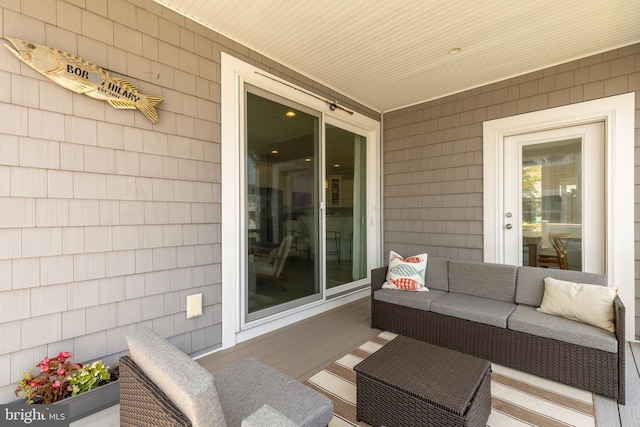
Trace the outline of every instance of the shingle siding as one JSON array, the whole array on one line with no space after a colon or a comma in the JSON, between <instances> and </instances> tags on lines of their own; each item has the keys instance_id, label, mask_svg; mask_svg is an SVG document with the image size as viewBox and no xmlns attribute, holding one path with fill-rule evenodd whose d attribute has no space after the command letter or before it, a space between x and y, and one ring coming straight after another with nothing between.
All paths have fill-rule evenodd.
<instances>
[{"instance_id":1,"label":"shingle siding","mask_svg":"<svg viewBox=\"0 0 640 427\"><path fill-rule=\"evenodd\" d=\"M5 49L0 49L0 260L0 403L14 400L15 382L45 356L64 350L74 352L74 360L81 362L99 358L113 364L126 350L126 333L142 325L152 327L190 354L209 352L221 345L221 160L220 56L223 51L273 73L377 120L381 115L151 1L119 0L96 2L14 0L0 5L0 33L72 52L132 82L143 94L163 96L158 123L153 126L139 111L117 110L104 103L62 88L20 62ZM203 292L203 316L186 320L186 295Z\"/></svg>"},{"instance_id":2,"label":"shingle siding","mask_svg":"<svg viewBox=\"0 0 640 427\"><path fill-rule=\"evenodd\" d=\"M483 255L482 121L489 120L636 91L636 117L640 115L640 43L553 67L384 114L383 166L384 170L384 253L392 249L408 255L425 251L435 255L458 259L482 261ZM640 119L636 118L636 160L636 194L640 194ZM640 295L640 258L636 250L636 295ZM636 196L636 228L640 230L640 198ZM635 233L636 247L640 247L640 235ZM640 330L640 318L636 319L636 331Z\"/></svg>"}]
</instances>

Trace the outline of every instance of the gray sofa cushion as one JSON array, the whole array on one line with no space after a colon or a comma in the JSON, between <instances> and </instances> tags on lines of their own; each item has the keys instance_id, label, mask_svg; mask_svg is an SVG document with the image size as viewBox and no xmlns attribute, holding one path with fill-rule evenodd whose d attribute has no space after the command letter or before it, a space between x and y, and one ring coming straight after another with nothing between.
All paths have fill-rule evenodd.
<instances>
[{"instance_id":1,"label":"gray sofa cushion","mask_svg":"<svg viewBox=\"0 0 640 427\"><path fill-rule=\"evenodd\" d=\"M213 377L208 371L180 350L148 328L141 328L127 336L128 346L133 360L142 370L167 396L191 422L194 427L207 426L226 426L223 410L221 407Z\"/></svg>"},{"instance_id":2,"label":"gray sofa cushion","mask_svg":"<svg viewBox=\"0 0 640 427\"><path fill-rule=\"evenodd\" d=\"M579 283L585 283L603 286L607 286L607 277L599 274L581 272L577 271L552 269L531 267L518 267L517 276L515 301L519 304L525 304L531 306L539 307L542 301L544 290L544 278L549 277L561 280Z\"/></svg>"},{"instance_id":3,"label":"gray sofa cushion","mask_svg":"<svg viewBox=\"0 0 640 427\"><path fill-rule=\"evenodd\" d=\"M265 405L269 406L297 425L307 427L323 427L329 424L333 416L333 403L327 397L279 371L254 359L250 358L235 364L215 374L216 384L228 426L239 426L243 420L253 414Z\"/></svg>"},{"instance_id":4,"label":"gray sofa cushion","mask_svg":"<svg viewBox=\"0 0 640 427\"><path fill-rule=\"evenodd\" d=\"M297 427L297 425L273 408L265 404L263 407L242 421L241 427Z\"/></svg>"},{"instance_id":5,"label":"gray sofa cushion","mask_svg":"<svg viewBox=\"0 0 640 427\"><path fill-rule=\"evenodd\" d=\"M600 328L560 317L538 312L535 307L524 305L518 305L508 320L508 328L512 330L565 342L596 349L612 353L617 353L618 343L614 334L610 332Z\"/></svg>"},{"instance_id":6,"label":"gray sofa cushion","mask_svg":"<svg viewBox=\"0 0 640 427\"><path fill-rule=\"evenodd\" d=\"M468 295L451 292L438 298L431 303L431 311L442 314L503 328L507 328L507 319L516 307L514 303Z\"/></svg>"},{"instance_id":7,"label":"gray sofa cushion","mask_svg":"<svg viewBox=\"0 0 640 427\"><path fill-rule=\"evenodd\" d=\"M448 258L428 257L425 286L430 290L435 289L443 291L448 291Z\"/></svg>"},{"instance_id":8,"label":"gray sofa cushion","mask_svg":"<svg viewBox=\"0 0 640 427\"><path fill-rule=\"evenodd\" d=\"M388 289L380 289L374 292L374 299L380 301L428 311L430 310L431 302L435 299L443 295L447 294L447 292L435 289L427 292L418 292L398 290Z\"/></svg>"},{"instance_id":9,"label":"gray sofa cushion","mask_svg":"<svg viewBox=\"0 0 640 427\"><path fill-rule=\"evenodd\" d=\"M449 291L459 293L508 302L515 302L516 277L517 267L509 265L465 261L449 260Z\"/></svg>"}]
</instances>

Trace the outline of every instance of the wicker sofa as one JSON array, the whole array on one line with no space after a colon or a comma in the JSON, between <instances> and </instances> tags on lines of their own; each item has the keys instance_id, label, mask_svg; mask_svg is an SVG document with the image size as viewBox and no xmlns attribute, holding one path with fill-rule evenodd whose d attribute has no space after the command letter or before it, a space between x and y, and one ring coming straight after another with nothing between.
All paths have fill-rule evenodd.
<instances>
[{"instance_id":1,"label":"wicker sofa","mask_svg":"<svg viewBox=\"0 0 640 427\"><path fill-rule=\"evenodd\" d=\"M170 343L148 328L142 328L126 336L131 355L120 358L120 426L194 426L221 427L225 426L260 427L320 427L327 426L333 417L333 403L325 396L275 369L251 357L228 367L213 376L195 361Z\"/></svg>"},{"instance_id":2,"label":"wicker sofa","mask_svg":"<svg viewBox=\"0 0 640 427\"><path fill-rule=\"evenodd\" d=\"M625 308L618 296L614 299L615 333L590 325L536 311L543 298L545 277L574 282L607 286L607 278L601 275L572 271L453 260L429 257L425 283L430 292L409 292L382 288L387 272L387 266L372 270L371 283L371 323L373 327L418 339L486 359L496 363L613 398L620 404L625 404Z\"/></svg>"}]
</instances>

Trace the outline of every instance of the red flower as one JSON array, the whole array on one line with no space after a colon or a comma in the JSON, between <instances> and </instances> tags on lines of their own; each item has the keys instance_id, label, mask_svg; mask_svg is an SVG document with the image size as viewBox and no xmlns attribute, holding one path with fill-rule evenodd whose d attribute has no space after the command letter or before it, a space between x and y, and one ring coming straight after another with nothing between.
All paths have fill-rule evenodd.
<instances>
[{"instance_id":1,"label":"red flower","mask_svg":"<svg viewBox=\"0 0 640 427\"><path fill-rule=\"evenodd\" d=\"M63 399L73 392L73 387L65 381L67 377L82 369L82 364L77 364L67 360L72 357L72 353L64 351L58 353L57 357L44 357L35 367L40 368L40 372L34 376L31 371L23 376L15 391L16 396L26 399L28 403L40 403L49 404Z\"/></svg>"},{"instance_id":2,"label":"red flower","mask_svg":"<svg viewBox=\"0 0 640 427\"><path fill-rule=\"evenodd\" d=\"M57 357L62 363L68 358L72 357L72 353L70 352L60 352Z\"/></svg>"}]
</instances>

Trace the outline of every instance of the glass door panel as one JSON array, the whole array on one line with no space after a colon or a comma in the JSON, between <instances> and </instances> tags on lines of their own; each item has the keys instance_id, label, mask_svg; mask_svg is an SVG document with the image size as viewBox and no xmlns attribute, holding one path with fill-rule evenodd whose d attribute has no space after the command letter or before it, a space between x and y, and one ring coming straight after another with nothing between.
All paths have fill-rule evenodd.
<instances>
[{"instance_id":1,"label":"glass door panel","mask_svg":"<svg viewBox=\"0 0 640 427\"><path fill-rule=\"evenodd\" d=\"M318 200L319 178L319 116L299 105L256 88L249 87L246 93L246 177L246 229L247 267L246 319L252 321L321 298L318 252L319 218Z\"/></svg>"},{"instance_id":2,"label":"glass door panel","mask_svg":"<svg viewBox=\"0 0 640 427\"><path fill-rule=\"evenodd\" d=\"M326 285L328 289L362 279L367 278L366 203L366 138L335 126L326 125L326 164L325 177L326 222L325 241L326 269Z\"/></svg>"},{"instance_id":3,"label":"glass door panel","mask_svg":"<svg viewBox=\"0 0 640 427\"><path fill-rule=\"evenodd\" d=\"M582 199L583 195L582 174L582 139L574 139L522 146L522 208L523 264L531 266L550 267L582 271Z\"/></svg>"}]
</instances>

